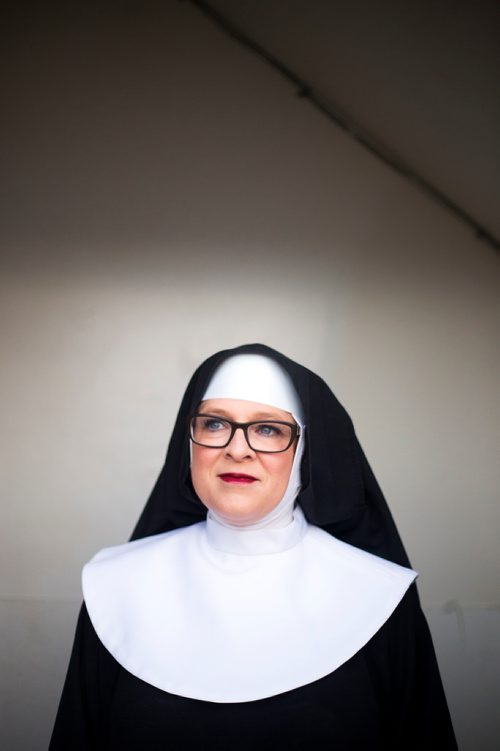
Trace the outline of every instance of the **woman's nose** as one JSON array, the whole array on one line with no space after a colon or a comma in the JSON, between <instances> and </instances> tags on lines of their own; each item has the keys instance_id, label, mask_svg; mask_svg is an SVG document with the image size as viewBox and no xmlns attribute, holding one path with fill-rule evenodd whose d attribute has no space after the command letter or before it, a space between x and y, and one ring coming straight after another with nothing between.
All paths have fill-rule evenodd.
<instances>
[{"instance_id":1,"label":"woman's nose","mask_svg":"<svg viewBox=\"0 0 500 751\"><path fill-rule=\"evenodd\" d=\"M226 453L234 458L239 459L245 458L247 456L254 456L254 452L250 447L246 439L244 432L242 428L237 428L230 442L226 448Z\"/></svg>"}]
</instances>

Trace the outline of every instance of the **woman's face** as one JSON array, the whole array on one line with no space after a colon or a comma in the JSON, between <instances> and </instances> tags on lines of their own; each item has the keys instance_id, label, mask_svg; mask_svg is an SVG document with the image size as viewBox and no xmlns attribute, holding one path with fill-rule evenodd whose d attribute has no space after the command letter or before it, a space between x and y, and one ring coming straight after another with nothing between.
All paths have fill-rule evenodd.
<instances>
[{"instance_id":1,"label":"woman's face","mask_svg":"<svg viewBox=\"0 0 500 751\"><path fill-rule=\"evenodd\" d=\"M249 447L242 430L237 430L226 448L209 448L192 443L191 475L194 488L199 498L207 508L213 510L231 524L243 526L257 522L271 511L280 501L286 491L294 457L294 443L284 452L267 454L255 452ZM295 423L291 413L273 407L249 401L230 399L211 399L201 402L198 411L221 417L238 422L248 422L256 420L280 420Z\"/></svg>"}]
</instances>

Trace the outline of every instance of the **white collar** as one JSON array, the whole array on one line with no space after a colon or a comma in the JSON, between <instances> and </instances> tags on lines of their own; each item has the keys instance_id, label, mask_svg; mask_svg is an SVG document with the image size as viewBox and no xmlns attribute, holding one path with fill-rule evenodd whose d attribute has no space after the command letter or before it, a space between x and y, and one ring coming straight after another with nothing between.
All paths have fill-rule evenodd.
<instances>
[{"instance_id":1,"label":"white collar","mask_svg":"<svg viewBox=\"0 0 500 751\"><path fill-rule=\"evenodd\" d=\"M238 555L262 555L282 552L295 546L306 532L307 524L301 509L297 507L293 512L293 517L290 523L282 527L263 528L259 529L243 527L239 528L224 526L208 514L206 522L206 536L210 545L217 550Z\"/></svg>"},{"instance_id":2,"label":"white collar","mask_svg":"<svg viewBox=\"0 0 500 751\"><path fill-rule=\"evenodd\" d=\"M242 532L236 553L234 532L205 522L100 551L84 568L82 579L85 602L99 639L118 662L133 675L162 690L185 697L215 702L245 702L264 698L308 684L332 672L362 648L390 616L417 573L340 542L316 526L307 524L300 508L295 509L293 524L277 529Z\"/></svg>"}]
</instances>

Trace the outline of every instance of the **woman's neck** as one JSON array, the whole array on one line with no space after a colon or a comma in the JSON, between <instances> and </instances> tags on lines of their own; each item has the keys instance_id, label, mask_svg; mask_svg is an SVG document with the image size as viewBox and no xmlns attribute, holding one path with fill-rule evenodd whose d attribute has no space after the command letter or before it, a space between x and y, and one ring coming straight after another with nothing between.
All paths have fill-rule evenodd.
<instances>
[{"instance_id":1,"label":"woman's neck","mask_svg":"<svg viewBox=\"0 0 500 751\"><path fill-rule=\"evenodd\" d=\"M282 514L270 523L264 526L253 525L241 526L222 524L211 511L207 516L206 529L208 543L214 548L222 552L240 555L258 555L278 553L295 546L305 534L307 523L300 507L287 509L287 514Z\"/></svg>"}]
</instances>

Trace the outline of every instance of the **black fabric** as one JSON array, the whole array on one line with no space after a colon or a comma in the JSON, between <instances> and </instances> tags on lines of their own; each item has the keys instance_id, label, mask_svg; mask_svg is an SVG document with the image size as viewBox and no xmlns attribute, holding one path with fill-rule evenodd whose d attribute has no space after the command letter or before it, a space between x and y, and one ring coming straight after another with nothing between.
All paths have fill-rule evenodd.
<instances>
[{"instance_id":1,"label":"black fabric","mask_svg":"<svg viewBox=\"0 0 500 751\"><path fill-rule=\"evenodd\" d=\"M254 702L218 704L179 697L157 689L131 675L116 662L96 636L85 609L81 612L71 661L49 751L86 751L90 749L112 751L253 751L257 749L308 749L428 751L434 749L449 751L457 749L426 623L413 586L391 617L365 647L333 673L320 680L277 696Z\"/></svg>"},{"instance_id":2,"label":"black fabric","mask_svg":"<svg viewBox=\"0 0 500 751\"><path fill-rule=\"evenodd\" d=\"M311 371L276 351L262 344L250 344L217 353L205 361L195 372L184 395L170 442L165 463L149 499L133 533L132 539L148 536L201 521L206 517L206 509L197 497L190 482L189 461L188 417L198 405L217 366L227 358L237 354L262 354L275 360L289 373L303 405L306 427L306 444L301 469L302 487L298 500L309 522L321 527L341 540L402 565L409 566L409 561L385 500L358 442L350 417L323 380Z\"/></svg>"}]
</instances>

